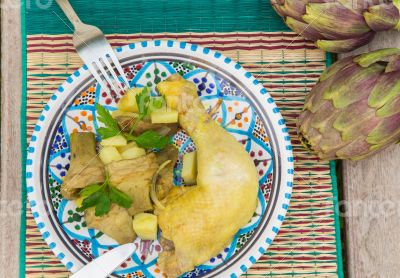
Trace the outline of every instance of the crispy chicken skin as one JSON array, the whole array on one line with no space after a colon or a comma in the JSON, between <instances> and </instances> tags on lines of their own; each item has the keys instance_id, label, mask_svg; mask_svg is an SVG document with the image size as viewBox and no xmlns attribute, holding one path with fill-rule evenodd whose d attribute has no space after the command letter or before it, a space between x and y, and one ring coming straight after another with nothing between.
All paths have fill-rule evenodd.
<instances>
[{"instance_id":1,"label":"crispy chicken skin","mask_svg":"<svg viewBox=\"0 0 400 278\"><path fill-rule=\"evenodd\" d=\"M198 167L197 185L179 189L172 189L166 199L165 209L159 211L159 225L162 231L163 242L167 242L169 246L164 246L164 250L160 255L158 261L161 269L170 277L176 277L215 256L229 243L240 228L248 223L254 213L257 204L258 178L257 172L253 162L240 143L232 136L212 120L206 112L197 95L196 88L193 83L187 81L178 75L174 75L157 86L160 93L167 96L172 95L177 98L177 106L180 125L192 138L197 147Z\"/></svg>"}]
</instances>

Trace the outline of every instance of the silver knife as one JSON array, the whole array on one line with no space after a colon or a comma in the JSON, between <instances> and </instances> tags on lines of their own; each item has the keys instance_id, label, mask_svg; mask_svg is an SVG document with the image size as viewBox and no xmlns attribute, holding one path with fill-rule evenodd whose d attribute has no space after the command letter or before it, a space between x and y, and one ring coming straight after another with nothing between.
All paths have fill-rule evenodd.
<instances>
[{"instance_id":1,"label":"silver knife","mask_svg":"<svg viewBox=\"0 0 400 278\"><path fill-rule=\"evenodd\" d=\"M132 243L127 243L129 244L122 245L118 247L111 250L92 261L88 264L75 273L69 278L85 278L89 277L104 278L111 274L114 270L124 262L136 251L137 247Z\"/></svg>"}]
</instances>

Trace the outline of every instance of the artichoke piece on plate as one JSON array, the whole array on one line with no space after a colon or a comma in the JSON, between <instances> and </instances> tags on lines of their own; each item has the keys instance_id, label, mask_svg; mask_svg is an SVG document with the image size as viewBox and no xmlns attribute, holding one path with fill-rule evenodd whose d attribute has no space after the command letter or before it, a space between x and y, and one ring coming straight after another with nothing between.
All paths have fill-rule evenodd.
<instances>
[{"instance_id":1,"label":"artichoke piece on plate","mask_svg":"<svg viewBox=\"0 0 400 278\"><path fill-rule=\"evenodd\" d=\"M152 153L147 154L147 155L133 159L117 161L113 161L106 166L110 179L111 184L129 196L132 200L132 206L127 210L131 216L142 212L151 211L153 208L150 197L150 191L152 178L159 166L157 162L156 155Z\"/></svg>"},{"instance_id":2,"label":"artichoke piece on plate","mask_svg":"<svg viewBox=\"0 0 400 278\"><path fill-rule=\"evenodd\" d=\"M72 199L76 199L80 190L90 184L103 183L105 179L105 174L104 167L97 155L96 150L96 141L93 133L72 133L70 137L71 158L70 167L61 187L61 192L64 198L71 200Z\"/></svg>"},{"instance_id":3,"label":"artichoke piece on plate","mask_svg":"<svg viewBox=\"0 0 400 278\"><path fill-rule=\"evenodd\" d=\"M124 115L115 117L121 129L125 132L130 132L131 128L134 127L133 134L137 136L149 130L153 130L163 135L172 135L176 133L179 129L178 123L160 124L153 124L150 119L144 119L138 122L136 116L129 116Z\"/></svg>"},{"instance_id":4,"label":"artichoke piece on plate","mask_svg":"<svg viewBox=\"0 0 400 278\"><path fill-rule=\"evenodd\" d=\"M88 226L89 227L97 229L115 240L120 244L130 243L137 237L133 229L132 224L132 216L128 212L128 210L119 206L115 204L112 204L109 213L103 216L99 217L95 216L95 209L93 206L85 211L85 219Z\"/></svg>"},{"instance_id":5,"label":"artichoke piece on plate","mask_svg":"<svg viewBox=\"0 0 400 278\"><path fill-rule=\"evenodd\" d=\"M157 154L157 160L159 165L161 165L167 161L170 161L160 172L157 180L156 193L158 199L163 200L174 186L174 175L173 173L174 167L178 159L178 150L174 145L170 145Z\"/></svg>"}]
</instances>

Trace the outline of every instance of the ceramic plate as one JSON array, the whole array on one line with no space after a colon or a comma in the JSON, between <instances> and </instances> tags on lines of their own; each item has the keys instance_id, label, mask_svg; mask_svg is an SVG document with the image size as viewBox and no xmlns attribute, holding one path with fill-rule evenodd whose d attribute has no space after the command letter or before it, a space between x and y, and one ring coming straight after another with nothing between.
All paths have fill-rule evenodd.
<instances>
[{"instance_id":1,"label":"ceramic plate","mask_svg":"<svg viewBox=\"0 0 400 278\"><path fill-rule=\"evenodd\" d=\"M188 43L172 41L150 41L132 44L115 49L131 85L151 87L154 92L155 85L172 74L177 73L196 84L198 89L198 94L207 109L218 108L213 118L242 144L253 160L259 174L259 182L258 207L251 221L237 233L232 242L223 249L220 253L182 277L235 277L246 271L266 250L278 232L289 206L293 176L293 160L289 135L283 119L272 98L258 81L239 64L217 52ZM87 68L85 65L69 77L53 96L44 109L35 128L28 151L27 164L27 190L31 208L39 229L51 249L70 271L75 272L90 261L118 245L114 240L94 229L88 229L82 215L76 211L75 203L62 198L60 191L62 181L68 170L70 161L69 134L78 131L95 131L99 124L96 120L95 104L100 103L111 111L116 109L116 104L121 96L114 93L109 94L101 90ZM138 251L112 274L121 277L164 277L157 265L157 258L162 249L158 241L142 241L138 239L134 242L138 247ZM174 142L182 154L195 148L190 138L183 132L179 132L174 138ZM178 187L181 183L180 172L181 162L179 161L175 169L175 182Z\"/></svg>"}]
</instances>

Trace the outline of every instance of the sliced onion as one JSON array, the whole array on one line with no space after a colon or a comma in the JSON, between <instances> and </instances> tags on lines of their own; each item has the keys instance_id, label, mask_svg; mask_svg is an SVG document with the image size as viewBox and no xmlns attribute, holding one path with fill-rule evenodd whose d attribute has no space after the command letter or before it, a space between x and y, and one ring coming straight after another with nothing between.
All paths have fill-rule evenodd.
<instances>
[{"instance_id":1,"label":"sliced onion","mask_svg":"<svg viewBox=\"0 0 400 278\"><path fill-rule=\"evenodd\" d=\"M156 207L156 208L161 209L165 209L165 207L160 201L157 196L156 192L157 186L157 181L160 173L170 162L171 164L171 160L167 160L161 165L160 165L158 169L153 176L152 181L152 183L150 195L151 199Z\"/></svg>"}]
</instances>

